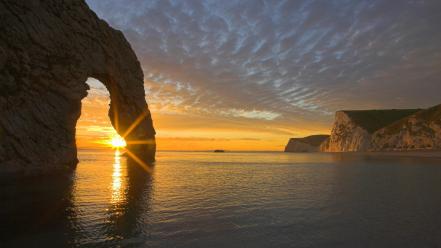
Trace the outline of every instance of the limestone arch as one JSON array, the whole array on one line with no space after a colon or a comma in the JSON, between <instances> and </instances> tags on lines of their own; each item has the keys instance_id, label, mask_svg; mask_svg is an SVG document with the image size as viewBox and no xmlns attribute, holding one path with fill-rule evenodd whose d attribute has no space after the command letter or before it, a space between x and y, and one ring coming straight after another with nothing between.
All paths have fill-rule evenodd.
<instances>
[{"instance_id":1,"label":"limestone arch","mask_svg":"<svg viewBox=\"0 0 441 248\"><path fill-rule=\"evenodd\" d=\"M97 81L100 85L104 86L108 95L108 102L109 104L107 114L112 127L121 137L125 139L128 145L128 149L138 152L142 148L137 145L143 145L149 147L150 150L154 149L155 141L155 137L145 132L143 128L139 128L139 126L144 127L146 126L154 131L150 112L147 107L141 111L135 110L135 113L130 113L126 106L133 107L136 103L128 103L121 104L120 93L116 84L107 84L94 77L88 77L86 81L87 88L87 93L82 100L88 96L90 92L90 86L87 82L91 79ZM83 111L83 101L81 101L81 107L80 114L77 120L80 118ZM148 161L154 161L154 153L152 158L147 158Z\"/></svg>"},{"instance_id":2,"label":"limestone arch","mask_svg":"<svg viewBox=\"0 0 441 248\"><path fill-rule=\"evenodd\" d=\"M91 74L92 76L87 77L85 83L88 91L90 86L86 83L89 78L95 79L101 83L106 89L109 94L109 101L108 116L112 126L118 134L126 140L128 149L144 157L148 161L154 161L154 153L150 152L156 148L155 141L155 131L153 127L153 122L151 118L151 114L144 99L144 88L139 86L139 84L127 85L123 87L111 76L107 74L104 77L103 74ZM87 91L82 99L87 96L88 92ZM144 151L149 151L148 154Z\"/></svg>"},{"instance_id":3,"label":"limestone arch","mask_svg":"<svg viewBox=\"0 0 441 248\"><path fill-rule=\"evenodd\" d=\"M137 57L122 33L112 28L89 9L85 1L38 0L34 1L20 0L1 0L0 5L0 30L3 34L0 38L0 172L21 171L32 173L49 172L59 169L73 169L77 163L77 156L75 140L75 126L81 112L81 101L87 94L88 87L85 83L88 77L96 78L106 86L110 94L111 108L117 109L118 117L117 133L126 134L127 141L137 141L127 147L146 161L153 161L155 154L155 132L145 96L143 84L143 72ZM110 122L115 126L116 116L114 111L109 111Z\"/></svg>"}]
</instances>

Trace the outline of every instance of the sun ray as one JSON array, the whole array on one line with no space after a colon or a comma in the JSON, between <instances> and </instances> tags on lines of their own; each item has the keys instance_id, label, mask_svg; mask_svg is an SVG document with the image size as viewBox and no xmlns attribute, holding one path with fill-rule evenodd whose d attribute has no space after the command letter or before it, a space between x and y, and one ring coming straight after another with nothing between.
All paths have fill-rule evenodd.
<instances>
[{"instance_id":1,"label":"sun ray","mask_svg":"<svg viewBox=\"0 0 441 248\"><path fill-rule=\"evenodd\" d=\"M155 144L155 142L151 139L147 139L149 140L133 140L127 141L127 144L131 145L138 144Z\"/></svg>"},{"instance_id":2,"label":"sun ray","mask_svg":"<svg viewBox=\"0 0 441 248\"><path fill-rule=\"evenodd\" d=\"M137 156L128 149L126 149L126 152L130 157L131 158L143 169L147 172L150 173L152 172L152 170L149 165L148 165Z\"/></svg>"},{"instance_id":3,"label":"sun ray","mask_svg":"<svg viewBox=\"0 0 441 248\"><path fill-rule=\"evenodd\" d=\"M122 136L122 137L126 138L128 134L130 134L131 131L133 131L133 129L137 127L139 124L147 115L149 113L148 110L144 110L146 111L143 111L143 113L139 115L135 121L130 125Z\"/></svg>"},{"instance_id":4,"label":"sun ray","mask_svg":"<svg viewBox=\"0 0 441 248\"><path fill-rule=\"evenodd\" d=\"M112 107L113 112L113 116L115 128L115 130L117 130L118 132L119 128L119 119L117 105L114 101L113 104L113 109Z\"/></svg>"}]
</instances>

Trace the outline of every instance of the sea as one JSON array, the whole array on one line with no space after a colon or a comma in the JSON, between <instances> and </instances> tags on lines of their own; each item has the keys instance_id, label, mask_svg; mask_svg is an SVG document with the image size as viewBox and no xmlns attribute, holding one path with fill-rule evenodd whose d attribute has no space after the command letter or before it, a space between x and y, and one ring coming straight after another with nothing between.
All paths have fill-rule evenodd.
<instances>
[{"instance_id":1,"label":"sea","mask_svg":"<svg viewBox=\"0 0 441 248\"><path fill-rule=\"evenodd\" d=\"M141 165L126 156L124 151L106 150L78 150L79 163L74 173L44 177L22 178L7 177L0 180L0 247L441 247L441 158L363 154L292 153L274 152L195 152L157 151L157 162L151 165Z\"/></svg>"}]
</instances>

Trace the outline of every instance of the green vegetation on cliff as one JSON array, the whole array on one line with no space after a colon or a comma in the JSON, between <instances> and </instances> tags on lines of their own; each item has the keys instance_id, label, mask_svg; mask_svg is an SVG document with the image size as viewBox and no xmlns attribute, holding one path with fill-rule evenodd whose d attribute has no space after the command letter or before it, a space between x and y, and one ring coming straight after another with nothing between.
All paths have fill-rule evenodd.
<instances>
[{"instance_id":1,"label":"green vegetation on cliff","mask_svg":"<svg viewBox=\"0 0 441 248\"><path fill-rule=\"evenodd\" d=\"M342 111L345 113L358 125L370 133L372 133L401 119L409 116L421 110L422 109L391 109L389 110L360 110Z\"/></svg>"},{"instance_id":2,"label":"green vegetation on cliff","mask_svg":"<svg viewBox=\"0 0 441 248\"><path fill-rule=\"evenodd\" d=\"M421 111L416 114L416 118L418 118L423 120L427 122L433 122L437 124L441 124L441 104L437 105L428 109L424 110Z\"/></svg>"},{"instance_id":3,"label":"green vegetation on cliff","mask_svg":"<svg viewBox=\"0 0 441 248\"><path fill-rule=\"evenodd\" d=\"M438 125L441 125L441 104L437 105L430 108L421 110L412 115L416 120L427 124L434 123ZM389 134L393 134L397 133L404 127L410 130L411 123L409 123L409 119L407 118L403 118L398 121L397 121L390 125L385 128L385 133L391 135ZM434 134L435 131L430 128L426 125L421 125L419 131L423 131Z\"/></svg>"},{"instance_id":4,"label":"green vegetation on cliff","mask_svg":"<svg viewBox=\"0 0 441 248\"><path fill-rule=\"evenodd\" d=\"M291 138L285 148L285 152L315 152L319 151L319 148L322 143L330 136L328 135L313 135L309 136L300 138Z\"/></svg>"},{"instance_id":5,"label":"green vegetation on cliff","mask_svg":"<svg viewBox=\"0 0 441 248\"><path fill-rule=\"evenodd\" d=\"M312 136L308 136L301 138L294 138L291 140L296 141L296 140L313 146L320 146L320 145L325 139L329 137L329 135L310 135Z\"/></svg>"}]
</instances>

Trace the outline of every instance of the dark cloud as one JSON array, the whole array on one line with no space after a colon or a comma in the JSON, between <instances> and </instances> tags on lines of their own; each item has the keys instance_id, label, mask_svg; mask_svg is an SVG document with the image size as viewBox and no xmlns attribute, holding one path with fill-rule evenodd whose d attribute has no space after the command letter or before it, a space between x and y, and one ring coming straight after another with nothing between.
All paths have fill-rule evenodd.
<instances>
[{"instance_id":1,"label":"dark cloud","mask_svg":"<svg viewBox=\"0 0 441 248\"><path fill-rule=\"evenodd\" d=\"M441 81L441 1L312 1L269 1L259 0L251 1L239 0L235 1L161 0L153 1L87 0L92 9L114 27L123 31L138 55L145 73L147 96L150 103L164 108L171 107L187 111L203 111L221 116L229 113L235 116L269 119L283 119L287 121L300 117L307 120L328 121L332 118L330 114L339 109L422 107L440 103Z\"/></svg>"}]
</instances>

